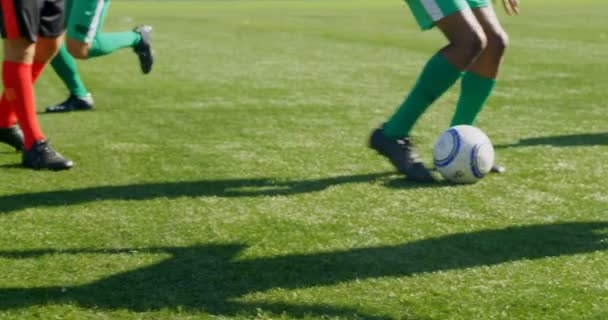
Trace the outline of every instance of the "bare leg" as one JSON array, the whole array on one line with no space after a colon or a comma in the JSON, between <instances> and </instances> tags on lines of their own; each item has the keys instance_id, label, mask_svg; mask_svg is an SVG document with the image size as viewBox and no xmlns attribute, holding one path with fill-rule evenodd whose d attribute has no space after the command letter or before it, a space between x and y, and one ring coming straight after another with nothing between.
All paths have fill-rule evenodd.
<instances>
[{"instance_id":1,"label":"bare leg","mask_svg":"<svg viewBox=\"0 0 608 320\"><path fill-rule=\"evenodd\" d=\"M474 9L473 12L482 28L487 38L487 44L485 48L477 58L473 64L469 66L468 70L483 77L495 79L498 74L508 42L508 37L501 25L492 7L486 7L482 8Z\"/></svg>"},{"instance_id":2,"label":"bare leg","mask_svg":"<svg viewBox=\"0 0 608 320\"><path fill-rule=\"evenodd\" d=\"M10 39L3 39L4 56L4 60L6 61L22 63L32 63L35 53L35 44L24 38L14 38Z\"/></svg>"},{"instance_id":3,"label":"bare leg","mask_svg":"<svg viewBox=\"0 0 608 320\"><path fill-rule=\"evenodd\" d=\"M479 56L486 46L487 40L483 29L474 13L469 8L450 15L436 22L436 26L441 30L450 43L439 51L447 60L460 70L468 69L478 56Z\"/></svg>"},{"instance_id":4,"label":"bare leg","mask_svg":"<svg viewBox=\"0 0 608 320\"><path fill-rule=\"evenodd\" d=\"M425 110L457 81L461 78L462 74L475 60L485 47L486 39L483 29L470 9L466 9L454 13L436 22L436 26L440 29L450 42L444 47L427 62L414 87L404 102L384 125L383 131L386 136L392 138L397 138L408 136L414 125Z\"/></svg>"},{"instance_id":5,"label":"bare leg","mask_svg":"<svg viewBox=\"0 0 608 320\"><path fill-rule=\"evenodd\" d=\"M57 53L60 47L63 40L63 37L53 38L49 38L41 37L37 39L35 52L34 61L44 64L48 64L51 60Z\"/></svg>"}]
</instances>

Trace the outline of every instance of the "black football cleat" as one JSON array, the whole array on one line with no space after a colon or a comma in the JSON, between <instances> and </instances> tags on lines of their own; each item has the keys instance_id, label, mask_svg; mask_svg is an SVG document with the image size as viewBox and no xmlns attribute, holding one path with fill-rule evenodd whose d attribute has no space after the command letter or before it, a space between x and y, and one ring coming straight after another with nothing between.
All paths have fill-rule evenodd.
<instances>
[{"instance_id":1,"label":"black football cleat","mask_svg":"<svg viewBox=\"0 0 608 320\"><path fill-rule=\"evenodd\" d=\"M91 94L87 93L86 97L80 97L72 95L66 100L56 105L45 108L47 113L55 113L77 111L85 111L93 109L94 101Z\"/></svg>"},{"instance_id":2,"label":"black football cleat","mask_svg":"<svg viewBox=\"0 0 608 320\"><path fill-rule=\"evenodd\" d=\"M433 182L435 180L430 170L426 168L416 152L410 138L392 139L385 136L381 128L378 128L372 132L369 143L370 147L375 150L380 154L386 157L396 168L399 172L405 175L407 180L419 182Z\"/></svg>"},{"instance_id":3,"label":"black football cleat","mask_svg":"<svg viewBox=\"0 0 608 320\"><path fill-rule=\"evenodd\" d=\"M0 128L0 142L5 143L13 147L18 151L22 151L24 147L24 142L23 133L20 127L16 123L12 126L7 128Z\"/></svg>"},{"instance_id":4,"label":"black football cleat","mask_svg":"<svg viewBox=\"0 0 608 320\"><path fill-rule=\"evenodd\" d=\"M138 55L139 60L141 69L144 74L148 74L151 70L154 62L152 50L151 45L151 37L152 27L147 25L143 25L135 28L134 31L141 35L141 41L133 48L134 52Z\"/></svg>"},{"instance_id":5,"label":"black football cleat","mask_svg":"<svg viewBox=\"0 0 608 320\"><path fill-rule=\"evenodd\" d=\"M43 169L58 170L63 170L70 169L73 165L72 161L64 158L63 156L51 148L47 141L43 140L40 140L35 142L29 150L23 152L22 163L23 166L37 170Z\"/></svg>"}]
</instances>

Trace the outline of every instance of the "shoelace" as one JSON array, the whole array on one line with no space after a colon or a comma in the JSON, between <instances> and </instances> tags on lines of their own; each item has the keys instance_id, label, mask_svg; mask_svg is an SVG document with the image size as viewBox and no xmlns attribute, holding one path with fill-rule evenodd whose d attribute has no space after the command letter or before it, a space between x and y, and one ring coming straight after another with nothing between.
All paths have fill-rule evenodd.
<instances>
[{"instance_id":1,"label":"shoelace","mask_svg":"<svg viewBox=\"0 0 608 320\"><path fill-rule=\"evenodd\" d=\"M37 146L37 151L41 152L39 153L43 153L47 154L52 152L52 150L48 144L49 143L42 143Z\"/></svg>"},{"instance_id":2,"label":"shoelace","mask_svg":"<svg viewBox=\"0 0 608 320\"><path fill-rule=\"evenodd\" d=\"M40 153L44 155L44 157L48 159L55 158L59 155L50 147L48 141L43 142L45 143L41 143L36 146L36 150Z\"/></svg>"}]
</instances>

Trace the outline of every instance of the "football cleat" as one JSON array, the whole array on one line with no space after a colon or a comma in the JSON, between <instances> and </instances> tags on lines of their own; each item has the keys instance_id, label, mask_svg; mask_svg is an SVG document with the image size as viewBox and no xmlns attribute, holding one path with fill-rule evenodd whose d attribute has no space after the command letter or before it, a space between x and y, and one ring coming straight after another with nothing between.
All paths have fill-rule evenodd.
<instances>
[{"instance_id":1,"label":"football cleat","mask_svg":"<svg viewBox=\"0 0 608 320\"><path fill-rule=\"evenodd\" d=\"M24 147L24 142L23 133L20 127L16 123L12 126L7 128L0 128L0 142L5 143L13 147L18 151L22 151Z\"/></svg>"},{"instance_id":2,"label":"football cleat","mask_svg":"<svg viewBox=\"0 0 608 320\"><path fill-rule=\"evenodd\" d=\"M92 110L93 108L94 101L92 97L91 93L87 93L87 95L83 97L79 97L77 96L71 95L64 101L56 105L45 108L47 113L57 113L64 112L79 111Z\"/></svg>"},{"instance_id":3,"label":"football cleat","mask_svg":"<svg viewBox=\"0 0 608 320\"><path fill-rule=\"evenodd\" d=\"M152 50L151 45L151 37L152 27L147 25L143 25L137 27L133 30L141 35L141 39L139 43L133 48L134 52L138 55L139 60L141 69L144 74L148 74L151 70L154 62Z\"/></svg>"},{"instance_id":4,"label":"football cleat","mask_svg":"<svg viewBox=\"0 0 608 320\"><path fill-rule=\"evenodd\" d=\"M399 172L405 175L407 180L419 182L433 182L435 180L430 170L426 168L416 152L410 138L392 139L385 136L381 128L378 128L372 132L369 143L370 147L388 159L395 167Z\"/></svg>"},{"instance_id":5,"label":"football cleat","mask_svg":"<svg viewBox=\"0 0 608 320\"><path fill-rule=\"evenodd\" d=\"M64 158L63 156L51 148L47 141L43 140L37 140L29 150L23 151L22 164L26 167L37 170L41 169L60 170L70 169L73 165L72 161Z\"/></svg>"}]
</instances>

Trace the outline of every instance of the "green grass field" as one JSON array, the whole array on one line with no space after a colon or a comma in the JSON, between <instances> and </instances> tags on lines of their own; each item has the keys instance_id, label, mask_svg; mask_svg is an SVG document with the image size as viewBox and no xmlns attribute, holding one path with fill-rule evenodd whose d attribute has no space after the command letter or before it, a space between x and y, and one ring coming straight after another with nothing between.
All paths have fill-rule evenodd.
<instances>
[{"instance_id":1,"label":"green grass field","mask_svg":"<svg viewBox=\"0 0 608 320\"><path fill-rule=\"evenodd\" d=\"M443 183L419 185L403 181L387 162L365 146L370 131L388 117L410 88L423 64L444 41L437 31L420 33L404 2L395 0L259 1L120 1L113 1L104 31L121 31L142 23L153 24L157 63L151 76L140 75L135 55L128 51L80 64L83 78L96 99L96 111L56 115L40 114L40 120L55 149L75 161L77 167L67 172L37 172L20 168L20 155L0 145L0 319L343 319L608 319L608 126L606 90L608 39L608 4L603 0L524 0L520 17L500 16L512 40L497 90L476 124L492 137L500 163L508 167L508 174L489 176L476 185L456 186ZM430 162L432 143L449 122L458 92L455 87L420 120L414 133L425 161ZM39 110L66 97L66 90L49 69L36 86Z\"/></svg>"}]
</instances>

